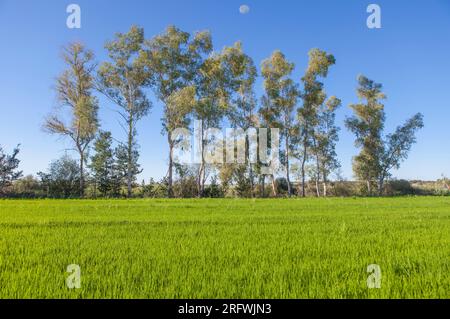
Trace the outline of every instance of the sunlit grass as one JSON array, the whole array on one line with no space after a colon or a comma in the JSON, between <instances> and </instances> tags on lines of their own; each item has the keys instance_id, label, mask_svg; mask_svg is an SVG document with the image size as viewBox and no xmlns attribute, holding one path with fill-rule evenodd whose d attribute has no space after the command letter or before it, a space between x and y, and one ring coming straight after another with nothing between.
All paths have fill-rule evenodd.
<instances>
[{"instance_id":1,"label":"sunlit grass","mask_svg":"<svg viewBox=\"0 0 450 319\"><path fill-rule=\"evenodd\" d=\"M438 197L420 198L360 199L226 200L170 200L28 201L0 201L0 298L450 298L450 198ZM81 289L67 289L66 284L66 269L69 264L78 264L81 268ZM366 282L369 275L366 271L368 264L379 264L382 272L381 289L368 289Z\"/></svg>"}]
</instances>

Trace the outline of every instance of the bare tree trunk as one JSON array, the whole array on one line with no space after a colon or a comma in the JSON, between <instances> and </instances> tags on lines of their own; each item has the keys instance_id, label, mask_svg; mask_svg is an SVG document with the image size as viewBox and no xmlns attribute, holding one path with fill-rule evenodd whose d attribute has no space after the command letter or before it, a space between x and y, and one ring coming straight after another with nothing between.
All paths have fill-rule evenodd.
<instances>
[{"instance_id":1,"label":"bare tree trunk","mask_svg":"<svg viewBox=\"0 0 450 319\"><path fill-rule=\"evenodd\" d=\"M317 169L316 176L316 182L315 180L316 186L316 191L317 197L319 197L321 196L320 191L320 166L318 157L316 157L316 171Z\"/></svg>"},{"instance_id":2,"label":"bare tree trunk","mask_svg":"<svg viewBox=\"0 0 450 319\"><path fill-rule=\"evenodd\" d=\"M246 136L246 158L248 167L250 184L251 190L250 189L251 197L252 198L254 198L254 181L252 164L250 160L250 144L247 134Z\"/></svg>"},{"instance_id":3,"label":"bare tree trunk","mask_svg":"<svg viewBox=\"0 0 450 319\"><path fill-rule=\"evenodd\" d=\"M301 168L302 182L302 197L306 197L306 195L305 180L306 180L305 175L306 175L305 168L307 157L307 132L306 134L305 132L303 139L303 155ZM305 130L308 132L308 128L306 126Z\"/></svg>"},{"instance_id":4,"label":"bare tree trunk","mask_svg":"<svg viewBox=\"0 0 450 319\"><path fill-rule=\"evenodd\" d=\"M302 197L306 197L305 180L305 172L306 156L305 157L306 151L306 147L304 147L302 163L301 168L302 187Z\"/></svg>"},{"instance_id":5,"label":"bare tree trunk","mask_svg":"<svg viewBox=\"0 0 450 319\"><path fill-rule=\"evenodd\" d=\"M203 119L201 122L201 162L198 174L197 185L198 196L199 198L203 197L204 189L204 185L205 165L204 150L205 146L204 139L204 128Z\"/></svg>"},{"instance_id":6,"label":"bare tree trunk","mask_svg":"<svg viewBox=\"0 0 450 319\"><path fill-rule=\"evenodd\" d=\"M325 173L323 176L323 193L324 197L327 197L328 193L327 195L327 177Z\"/></svg>"},{"instance_id":7,"label":"bare tree trunk","mask_svg":"<svg viewBox=\"0 0 450 319\"><path fill-rule=\"evenodd\" d=\"M320 197L321 196L320 192L319 181L319 177L317 173L315 180L316 192L317 197Z\"/></svg>"},{"instance_id":8,"label":"bare tree trunk","mask_svg":"<svg viewBox=\"0 0 450 319\"><path fill-rule=\"evenodd\" d=\"M378 195L381 197L383 195L384 183L384 177L381 177L378 182Z\"/></svg>"},{"instance_id":9,"label":"bare tree trunk","mask_svg":"<svg viewBox=\"0 0 450 319\"><path fill-rule=\"evenodd\" d=\"M287 132L286 135L285 141L286 155L286 175L288 190L288 197L291 197L292 193L291 189L290 174L289 155L289 140Z\"/></svg>"},{"instance_id":10,"label":"bare tree trunk","mask_svg":"<svg viewBox=\"0 0 450 319\"><path fill-rule=\"evenodd\" d=\"M171 139L171 133L168 134L169 144L169 159L168 178L168 196L169 198L173 198L174 197L173 190L173 143Z\"/></svg>"},{"instance_id":11,"label":"bare tree trunk","mask_svg":"<svg viewBox=\"0 0 450 319\"><path fill-rule=\"evenodd\" d=\"M80 198L84 198L85 181L84 178L84 153L81 149L80 152Z\"/></svg>"},{"instance_id":12,"label":"bare tree trunk","mask_svg":"<svg viewBox=\"0 0 450 319\"><path fill-rule=\"evenodd\" d=\"M128 122L129 125L127 152L128 157L127 162L127 197L131 199L132 193L132 174L133 148L132 150L133 144L133 121L131 117L131 115Z\"/></svg>"},{"instance_id":13,"label":"bare tree trunk","mask_svg":"<svg viewBox=\"0 0 450 319\"><path fill-rule=\"evenodd\" d=\"M276 187L276 183L274 175L271 175L271 179L272 189L273 195L274 197L278 197L277 189Z\"/></svg>"},{"instance_id":14,"label":"bare tree trunk","mask_svg":"<svg viewBox=\"0 0 450 319\"><path fill-rule=\"evenodd\" d=\"M252 164L249 164L249 175L251 191L251 198L254 198L254 182L253 171Z\"/></svg>"},{"instance_id":15,"label":"bare tree trunk","mask_svg":"<svg viewBox=\"0 0 450 319\"><path fill-rule=\"evenodd\" d=\"M265 196L265 181L266 177L265 175L261 175L261 197L264 198Z\"/></svg>"}]
</instances>

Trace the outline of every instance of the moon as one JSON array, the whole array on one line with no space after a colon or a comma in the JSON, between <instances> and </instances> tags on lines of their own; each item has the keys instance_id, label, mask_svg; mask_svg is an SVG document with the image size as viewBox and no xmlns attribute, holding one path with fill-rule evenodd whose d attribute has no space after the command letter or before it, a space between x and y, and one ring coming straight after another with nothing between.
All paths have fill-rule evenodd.
<instances>
[{"instance_id":1,"label":"moon","mask_svg":"<svg viewBox=\"0 0 450 319\"><path fill-rule=\"evenodd\" d=\"M247 5L241 5L239 9L239 12L242 14L248 14L250 11L250 7Z\"/></svg>"}]
</instances>

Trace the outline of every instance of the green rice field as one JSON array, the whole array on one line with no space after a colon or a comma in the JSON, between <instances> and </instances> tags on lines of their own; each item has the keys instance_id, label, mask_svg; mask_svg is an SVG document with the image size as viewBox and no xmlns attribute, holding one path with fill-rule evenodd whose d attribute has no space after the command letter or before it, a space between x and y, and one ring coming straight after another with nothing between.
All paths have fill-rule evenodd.
<instances>
[{"instance_id":1,"label":"green rice field","mask_svg":"<svg viewBox=\"0 0 450 319\"><path fill-rule=\"evenodd\" d=\"M224 199L186 200L60 200L0 200L0 298L250 298L450 298L450 197L412 197L408 198L287 199L247 200ZM79 265L81 272L81 289L71 289L66 285L67 267L72 264ZM367 266L377 264L381 271L380 288L369 289Z\"/></svg>"}]
</instances>

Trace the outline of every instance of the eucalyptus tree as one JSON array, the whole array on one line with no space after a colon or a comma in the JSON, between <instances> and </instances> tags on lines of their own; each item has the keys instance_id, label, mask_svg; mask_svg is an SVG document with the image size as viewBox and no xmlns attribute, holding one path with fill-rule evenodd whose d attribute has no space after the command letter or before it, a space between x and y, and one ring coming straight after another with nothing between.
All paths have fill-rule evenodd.
<instances>
[{"instance_id":1,"label":"eucalyptus tree","mask_svg":"<svg viewBox=\"0 0 450 319\"><path fill-rule=\"evenodd\" d=\"M348 129L356 135L355 145L361 149L360 153L353 158L353 168L355 176L360 180L365 181L368 195L372 195L375 184L379 195L382 195L385 180L389 178L391 169L398 169L402 161L406 159L412 146L416 141L416 132L424 126L423 119L423 115L419 113L415 115L403 125L398 127L395 132L384 138L383 133L386 118L383 101L386 97L382 90L382 85L371 80L364 76L359 76L358 83L357 94L361 103L349 105L355 114L351 117L346 119L345 123Z\"/></svg>"},{"instance_id":2,"label":"eucalyptus tree","mask_svg":"<svg viewBox=\"0 0 450 319\"><path fill-rule=\"evenodd\" d=\"M330 174L340 168L340 164L336 152L336 144L339 139L339 134L340 128L335 124L336 116L336 111L341 105L341 100L333 96L326 101L326 103L319 108L318 125L315 131L315 138L316 144L313 151L316 156L316 190L318 195L320 196L319 184L321 177L323 182L323 195L327 197L327 188L328 178Z\"/></svg>"},{"instance_id":3,"label":"eucalyptus tree","mask_svg":"<svg viewBox=\"0 0 450 319\"><path fill-rule=\"evenodd\" d=\"M291 77L293 71L295 66L285 58L284 54L279 51L275 51L270 58L264 60L261 67L264 80L265 97L265 101L269 106L267 109L270 113L268 124L275 128L280 128L285 144L284 159L288 192L289 197L292 193L290 178L290 156L292 148L292 142L291 138L296 135L297 127L294 118L294 110L298 100L299 92L298 87Z\"/></svg>"},{"instance_id":4,"label":"eucalyptus tree","mask_svg":"<svg viewBox=\"0 0 450 319\"><path fill-rule=\"evenodd\" d=\"M210 54L207 58L202 60L199 67L197 75L194 81L197 96L193 114L195 118L199 123L198 136L196 138L200 143L200 162L197 177L198 196L203 196L205 183L207 178L206 169L207 171L207 163L206 159L207 145L210 145L214 138L208 134L209 130L215 128L219 128L222 120L229 110L232 87L232 82L229 62L227 59L227 47L220 53L215 52ZM207 33L201 37L206 41L210 43L211 39Z\"/></svg>"},{"instance_id":5,"label":"eucalyptus tree","mask_svg":"<svg viewBox=\"0 0 450 319\"><path fill-rule=\"evenodd\" d=\"M301 159L302 196L306 197L305 181L306 183L306 164L312 155L311 150L317 142L314 134L319 121L318 116L318 109L322 106L326 99L326 95L323 89L323 83L318 80L319 77L326 77L331 66L335 64L335 60L334 56L318 49L312 49L309 53L309 61L307 69L302 79L304 87L301 96L303 103L302 107L298 109L299 137L301 149L297 156Z\"/></svg>"},{"instance_id":6,"label":"eucalyptus tree","mask_svg":"<svg viewBox=\"0 0 450 319\"><path fill-rule=\"evenodd\" d=\"M169 160L168 183L168 196L173 198L173 176L174 154L174 148L179 146L183 143L183 139L172 134L176 129L183 128L188 128L190 123L190 119L189 115L191 114L196 102L195 86L187 86L171 94L166 101L166 106L164 110L163 125L163 129L168 133L169 151Z\"/></svg>"},{"instance_id":7,"label":"eucalyptus tree","mask_svg":"<svg viewBox=\"0 0 450 319\"><path fill-rule=\"evenodd\" d=\"M270 100L266 95L263 95L261 99L261 107L259 110L260 127L267 128L273 127L272 123L275 121L275 116L273 111L271 107ZM261 197L265 197L265 188L266 174L262 174L263 169L271 165L271 163L265 163L260 159L257 165L257 169L260 173L260 185ZM272 151L272 145L271 141L272 137L271 134L272 130L268 130L266 151ZM273 175L271 175L272 192L274 196L277 196L277 189L275 179ZM258 144L258 154L260 155L261 140L261 136L260 134Z\"/></svg>"},{"instance_id":8,"label":"eucalyptus tree","mask_svg":"<svg viewBox=\"0 0 450 319\"><path fill-rule=\"evenodd\" d=\"M188 128L190 122L189 117L194 105L196 88L194 84L202 59L211 52L212 46L210 38L208 34L203 31L192 36L188 32L184 32L174 26L169 26L164 33L153 38L145 42L145 60L147 65L151 71L153 78L152 84L157 97L164 104L164 117L162 118L163 130L163 134L167 135L169 150L168 185L168 196L173 197L173 185L174 149L179 142L172 134L175 129L180 128Z\"/></svg>"},{"instance_id":9,"label":"eucalyptus tree","mask_svg":"<svg viewBox=\"0 0 450 319\"><path fill-rule=\"evenodd\" d=\"M57 79L56 86L58 101L61 107L69 108L70 120L66 123L63 118L64 114L62 108L58 109L56 114L49 116L45 121L44 128L48 133L61 135L70 139L79 155L80 184L79 187L80 196L84 197L85 184L84 167L86 160L86 154L90 143L94 140L98 127L98 102L95 96L92 95L95 85L94 74L95 66L93 60L94 56L92 52L79 43L72 43L63 49L62 56L67 68Z\"/></svg>"},{"instance_id":10,"label":"eucalyptus tree","mask_svg":"<svg viewBox=\"0 0 450 319\"><path fill-rule=\"evenodd\" d=\"M251 191L249 192L253 197L254 183L254 170L251 155L256 155L251 153L251 143L249 135L250 129L258 127L259 123L256 109L257 105L254 91L254 87L257 75L257 70L251 57L244 53L241 43L237 42L234 46L226 48L223 52L223 57L229 73L228 77L230 81L231 90L230 107L228 111L228 117L232 126L236 129L241 130L245 136L245 164Z\"/></svg>"},{"instance_id":11,"label":"eucalyptus tree","mask_svg":"<svg viewBox=\"0 0 450 319\"><path fill-rule=\"evenodd\" d=\"M145 62L145 55L142 47L144 42L144 29L134 26L126 33L117 33L112 41L107 42L106 47L111 62L104 62L100 67L98 73L98 78L99 90L103 93L120 108L118 112L122 121L122 126L126 132L127 138L125 145L126 150L127 172L126 177L128 198L132 196L132 184L139 170L134 168L138 155L136 138L137 134L136 125L142 118L148 114L151 107L151 103L147 97L144 90L151 84L152 75Z\"/></svg>"}]
</instances>

